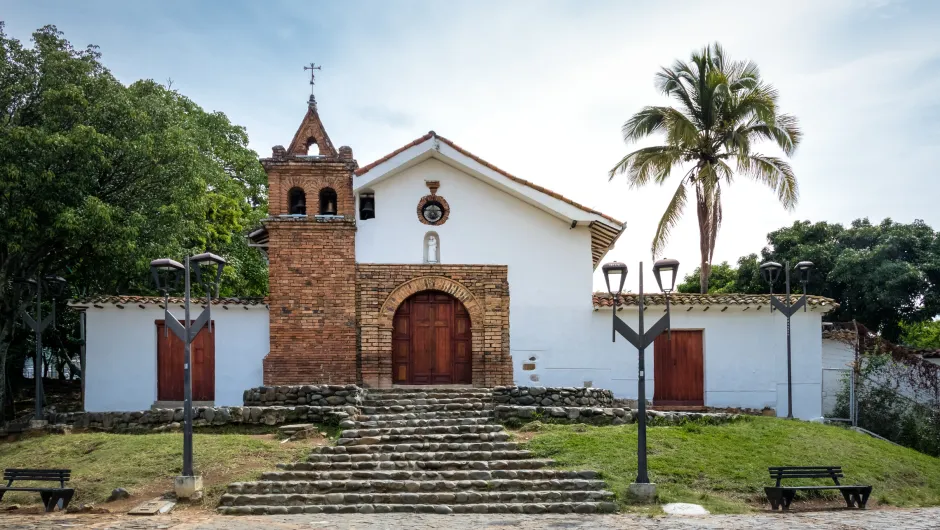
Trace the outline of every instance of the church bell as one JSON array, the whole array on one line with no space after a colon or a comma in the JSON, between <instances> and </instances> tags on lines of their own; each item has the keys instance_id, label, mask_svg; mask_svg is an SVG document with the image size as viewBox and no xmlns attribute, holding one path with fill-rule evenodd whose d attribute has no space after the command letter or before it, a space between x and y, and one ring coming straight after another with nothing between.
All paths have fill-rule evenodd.
<instances>
[{"instance_id":1,"label":"church bell","mask_svg":"<svg viewBox=\"0 0 940 530\"><path fill-rule=\"evenodd\" d=\"M375 217L375 213L374 202L371 198L363 197L361 199L360 218L363 220L371 219Z\"/></svg>"},{"instance_id":2,"label":"church bell","mask_svg":"<svg viewBox=\"0 0 940 530\"><path fill-rule=\"evenodd\" d=\"M298 196L290 208L290 212L295 215L306 215L305 201L303 196Z\"/></svg>"}]
</instances>

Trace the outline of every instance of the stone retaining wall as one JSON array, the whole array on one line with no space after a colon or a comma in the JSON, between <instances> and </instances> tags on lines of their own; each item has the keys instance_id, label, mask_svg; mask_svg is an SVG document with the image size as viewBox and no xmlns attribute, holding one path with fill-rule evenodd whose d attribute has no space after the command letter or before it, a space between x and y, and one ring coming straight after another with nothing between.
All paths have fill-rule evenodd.
<instances>
[{"instance_id":1,"label":"stone retaining wall","mask_svg":"<svg viewBox=\"0 0 940 530\"><path fill-rule=\"evenodd\" d=\"M362 389L355 385L281 385L277 386L263 386L246 390L243 395L243 402L245 406L281 406L318 405L322 407L349 405L358 406L362 399Z\"/></svg>"},{"instance_id":2,"label":"stone retaining wall","mask_svg":"<svg viewBox=\"0 0 940 530\"><path fill-rule=\"evenodd\" d=\"M546 423L609 425L618 425L636 423L637 411L622 408L580 407L554 407L499 405L494 408L495 420L509 425L540 421ZM735 414L714 413L677 412L647 411L647 423L651 426L677 425L688 422L716 425L733 422L743 417Z\"/></svg>"},{"instance_id":3,"label":"stone retaining wall","mask_svg":"<svg viewBox=\"0 0 940 530\"><path fill-rule=\"evenodd\" d=\"M493 389L494 402L503 404L527 406L531 405L547 407L612 407L614 399L611 390L595 388L563 387L498 387Z\"/></svg>"},{"instance_id":4,"label":"stone retaining wall","mask_svg":"<svg viewBox=\"0 0 940 530\"><path fill-rule=\"evenodd\" d=\"M298 422L313 423L337 423L358 412L354 406L345 406L245 407L193 407L193 427L218 426L233 424L252 425L273 425ZM46 419L51 424L72 426L77 429L86 429L117 432L153 430L157 431L181 429L183 418L183 408L125 412L89 412L51 413L46 415Z\"/></svg>"}]
</instances>

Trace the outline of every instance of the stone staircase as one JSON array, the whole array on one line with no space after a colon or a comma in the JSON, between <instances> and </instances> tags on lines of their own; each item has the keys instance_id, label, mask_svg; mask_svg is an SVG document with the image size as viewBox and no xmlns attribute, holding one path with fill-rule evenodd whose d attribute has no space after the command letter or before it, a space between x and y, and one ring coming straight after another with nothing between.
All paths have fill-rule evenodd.
<instances>
[{"instance_id":1,"label":"stone staircase","mask_svg":"<svg viewBox=\"0 0 940 530\"><path fill-rule=\"evenodd\" d=\"M487 389L413 387L368 391L359 409L361 413L340 423L343 430L335 446L319 448L303 462L278 465L279 471L264 473L259 481L231 484L220 500L219 512L227 515L309 513L378 513L401 512L440 513L592 513L616 511L612 495L594 471L565 471L550 468L552 460L537 459L509 439L511 435L493 420L493 393Z\"/></svg>"}]
</instances>

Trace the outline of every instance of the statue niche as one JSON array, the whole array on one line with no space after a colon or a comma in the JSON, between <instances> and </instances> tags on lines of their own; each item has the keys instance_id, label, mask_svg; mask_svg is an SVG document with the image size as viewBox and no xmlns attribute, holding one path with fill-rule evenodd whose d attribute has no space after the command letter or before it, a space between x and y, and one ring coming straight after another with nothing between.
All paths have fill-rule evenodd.
<instances>
[{"instance_id":1,"label":"statue niche","mask_svg":"<svg viewBox=\"0 0 940 530\"><path fill-rule=\"evenodd\" d=\"M424 263L433 264L440 264L440 240L438 234L432 231L427 233L424 239Z\"/></svg>"}]
</instances>

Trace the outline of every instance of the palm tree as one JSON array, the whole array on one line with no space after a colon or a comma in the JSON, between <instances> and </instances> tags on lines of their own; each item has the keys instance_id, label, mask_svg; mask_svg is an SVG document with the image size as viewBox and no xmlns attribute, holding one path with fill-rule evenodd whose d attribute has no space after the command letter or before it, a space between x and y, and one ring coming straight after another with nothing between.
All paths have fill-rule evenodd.
<instances>
[{"instance_id":1,"label":"palm tree","mask_svg":"<svg viewBox=\"0 0 940 530\"><path fill-rule=\"evenodd\" d=\"M778 92L770 85L762 81L757 65L749 61L731 61L719 44L715 43L691 55L691 62L676 61L672 68L663 68L654 76L657 88L678 102L678 107L648 106L631 117L622 127L624 142L631 144L656 133L665 133L665 145L640 148L624 156L609 173L610 179L625 173L631 189L653 182L663 184L676 167L684 172L677 188L658 225L652 244L653 257L661 255L671 231L681 216L686 204L688 189L694 187L700 234L700 289L706 294L717 234L722 220L721 185L731 185L736 172L772 188L784 207L791 211L798 201L798 186L791 167L784 159L752 151L753 145L763 140L771 140L788 156L792 155L802 136L796 117L779 113L777 107Z\"/></svg>"}]
</instances>

